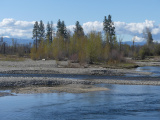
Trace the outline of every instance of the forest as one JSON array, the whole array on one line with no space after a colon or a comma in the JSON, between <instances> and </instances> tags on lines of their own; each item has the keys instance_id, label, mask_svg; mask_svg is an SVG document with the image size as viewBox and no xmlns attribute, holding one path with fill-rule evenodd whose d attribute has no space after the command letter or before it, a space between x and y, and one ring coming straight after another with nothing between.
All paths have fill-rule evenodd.
<instances>
[{"instance_id":1,"label":"forest","mask_svg":"<svg viewBox=\"0 0 160 120\"><path fill-rule=\"evenodd\" d=\"M33 36L32 38L34 41L33 45L30 44L26 45L18 45L13 38L11 46L6 46L1 37L1 45L0 54L14 54L22 57L27 56L34 60L47 59L52 59L60 61L63 60L69 60L72 62L93 64L94 63L121 63L126 62L125 57L129 57L133 59L144 59L148 56L160 56L160 44L156 42L153 42L152 34L150 29L148 28L145 29L143 34L147 44L141 46L139 45L135 45L135 39L133 39L133 45L123 44L123 37L117 37L111 15L108 15L108 17L105 16L103 22L103 32L91 31L87 34L85 34L81 25L78 20L76 21L73 33L67 29L64 21L58 20L56 28L55 29L52 21L47 23L46 28L42 20L40 22L36 21L33 28Z\"/></svg>"}]
</instances>

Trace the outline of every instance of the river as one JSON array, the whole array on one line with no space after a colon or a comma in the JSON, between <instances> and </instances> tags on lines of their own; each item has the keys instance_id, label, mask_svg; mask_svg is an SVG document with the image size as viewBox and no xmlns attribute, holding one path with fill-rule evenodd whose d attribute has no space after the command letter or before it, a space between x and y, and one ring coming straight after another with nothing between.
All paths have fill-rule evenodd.
<instances>
[{"instance_id":1,"label":"river","mask_svg":"<svg viewBox=\"0 0 160 120\"><path fill-rule=\"evenodd\" d=\"M16 94L16 96L10 96L0 97L0 119L3 120L61 120L80 120L84 119L89 120L87 119L94 120L104 120L108 119L119 120L136 120L134 119L141 120L160 120L160 86L142 85L125 85L103 84L99 84L96 86L100 86L105 87L110 89L107 91L105 91L75 94L71 93L51 93L45 94L47 93L39 94ZM156 75L158 71L155 70L154 72ZM143 71L142 68L137 69ZM148 68L144 70L150 71Z\"/></svg>"},{"instance_id":2,"label":"river","mask_svg":"<svg viewBox=\"0 0 160 120\"><path fill-rule=\"evenodd\" d=\"M103 120L107 119L120 120L120 119L133 120L138 119L143 120L160 119L160 87L158 86L124 85L113 85L101 84L97 86L101 86L106 87L110 89L109 91L94 92L79 94L61 93L39 94L19 94L16 96L6 96L0 98L0 119L3 120L54 120L52 119L59 120L73 120L92 119L99 120L99 119Z\"/></svg>"},{"instance_id":3,"label":"river","mask_svg":"<svg viewBox=\"0 0 160 120\"><path fill-rule=\"evenodd\" d=\"M143 66L145 67L140 67L136 68L136 71L151 72L154 73L150 76L152 77L160 77L160 67L158 66Z\"/></svg>"}]
</instances>

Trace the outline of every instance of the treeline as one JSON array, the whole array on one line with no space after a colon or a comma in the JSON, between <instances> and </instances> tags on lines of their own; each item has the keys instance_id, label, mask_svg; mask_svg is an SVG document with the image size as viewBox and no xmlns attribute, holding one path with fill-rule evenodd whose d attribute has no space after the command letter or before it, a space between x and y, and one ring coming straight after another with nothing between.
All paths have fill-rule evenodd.
<instances>
[{"instance_id":1,"label":"treeline","mask_svg":"<svg viewBox=\"0 0 160 120\"><path fill-rule=\"evenodd\" d=\"M135 37L133 40L133 45L121 44L121 41L119 41L120 47L120 51L122 51L124 57L130 57L134 59L144 59L149 56L159 56L160 54L160 43L156 42L154 42L152 36L151 32L149 28L146 28L143 32L143 36L145 37L142 37L146 40L146 44L142 45L143 46L138 45L134 45L135 41Z\"/></svg>"},{"instance_id":2,"label":"treeline","mask_svg":"<svg viewBox=\"0 0 160 120\"><path fill-rule=\"evenodd\" d=\"M27 56L28 57L30 53L31 48L31 46L32 48L31 43L25 44L18 44L16 40L14 39L12 39L12 44L9 44L5 42L3 36L0 38L0 54L5 55L19 55L17 56L22 57Z\"/></svg>"},{"instance_id":3,"label":"treeline","mask_svg":"<svg viewBox=\"0 0 160 120\"><path fill-rule=\"evenodd\" d=\"M85 35L83 28L78 21L75 23L74 32L72 33L67 29L64 21L58 20L56 27L54 27L53 22L48 22L46 26L44 24L42 20L40 22L36 21L33 28L33 37L34 41L33 46L31 43L27 44L17 44L16 40L12 39L12 44L7 44L3 39L3 37L0 38L0 54L7 55L17 55L21 57L28 56L35 60L44 59L67 60L74 62L85 63L98 63L96 62L114 63L125 62L125 57L130 57L134 59L144 59L148 56L160 56L160 44L153 41L152 35L150 29L148 28L145 29L143 34L146 41L146 44L142 46L135 45L135 39L133 39L133 44L131 45L126 44L122 44L123 40L121 37L117 38L116 36L114 24L111 18L111 14L106 17L105 15L103 22L103 33L95 31L91 31L91 32Z\"/></svg>"},{"instance_id":4,"label":"treeline","mask_svg":"<svg viewBox=\"0 0 160 120\"><path fill-rule=\"evenodd\" d=\"M56 31L53 25L53 22L48 22L48 23L45 30L45 27L43 21L38 22L38 21L35 22L33 30L33 34L34 44L31 50L31 54L30 55L33 60L44 59L67 60L69 59L73 62L88 63L105 62L108 63L112 63L125 62L124 57L131 57L135 59L143 59L147 56L158 55L160 55L160 44L158 43L154 43L153 40L152 35L149 29L147 27L144 32L144 36L146 40L146 44L143 46L138 46L134 45L135 41L133 39L133 45L122 44L123 39L119 38L118 40L116 36L114 24L111 18L111 15L108 15L108 17L105 16L103 22L103 29L104 33L93 31L87 34L85 34L82 27L79 22L79 21L76 22L74 30L74 33L72 33L68 30L67 29L64 21L58 20L56 28Z\"/></svg>"},{"instance_id":5,"label":"treeline","mask_svg":"<svg viewBox=\"0 0 160 120\"><path fill-rule=\"evenodd\" d=\"M53 31L55 30L53 27L53 22L47 24L46 31L45 33L45 30L43 22L41 21L38 23L36 20L33 30L34 47L31 50L31 58L34 59L43 59L43 58L47 59L51 59L62 60L68 59L74 62L78 62L82 63L85 62L90 63L106 61L110 61L115 62L123 60L121 54L119 54L119 47L115 33L115 28L111 18L111 15L108 15L108 17L105 16L103 24L104 28L103 27L105 34L103 36L101 32L92 31L86 35L85 35L82 27L78 21L76 22L73 35L68 29L67 31L67 29L64 21L58 20L57 25L57 31Z\"/></svg>"}]
</instances>

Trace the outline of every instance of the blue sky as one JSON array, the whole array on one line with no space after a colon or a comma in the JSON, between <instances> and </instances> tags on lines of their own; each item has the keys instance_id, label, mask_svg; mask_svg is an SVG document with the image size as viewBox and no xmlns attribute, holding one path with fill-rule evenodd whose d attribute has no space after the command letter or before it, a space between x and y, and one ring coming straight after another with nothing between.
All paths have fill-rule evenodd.
<instances>
[{"instance_id":1,"label":"blue sky","mask_svg":"<svg viewBox=\"0 0 160 120\"><path fill-rule=\"evenodd\" d=\"M126 29L125 30L122 28L118 28L119 30L126 31L129 29L131 30L129 31L134 33L132 34L128 32L121 32L122 35L126 36L126 38L131 37L136 35L136 32L132 29L128 28L130 25L130 23L142 23L143 27L148 25L148 23L144 20L152 21L151 25L152 29L156 29L152 31L156 34L155 38L158 39L160 33L159 29L160 21L160 15L159 13L160 9L159 4L160 6L160 0L1 0L0 3L1 4L0 11L0 36L2 33L5 37L6 36L14 37L14 34L8 35L10 34L4 31L8 31L7 27L15 26L16 21L22 21L20 23L24 23L24 21L29 22L29 26L31 27L30 23L31 24L33 24L33 21L38 21L43 20L45 24L46 23L51 20L55 23L57 23L58 19L64 20L66 24L69 28L73 27L73 26L77 20L83 25L84 24L88 22L93 22L97 21L99 22L97 26L101 24L102 21L103 23L104 16L111 14L114 22L123 22L128 25L116 24L122 27L126 27ZM12 24L6 23L8 24L4 26L5 20L7 19L8 21L14 20ZM137 37L141 37L141 32L137 32ZM20 35L22 38L27 36L23 36L22 34L27 32L24 32ZM25 28L19 27L21 28L21 33ZM15 27L11 29L18 29L16 28ZM130 26L135 27L134 26L134 24ZM94 28L96 31L96 27L92 27ZM120 34L120 31L116 33ZM26 25L28 27L28 31L29 31L29 27ZM87 30L87 26L85 26L86 28ZM135 26L139 25L136 24ZM153 23L154 26L152 26ZM20 25L23 26L22 24ZM29 32L28 34L29 37Z\"/></svg>"}]
</instances>

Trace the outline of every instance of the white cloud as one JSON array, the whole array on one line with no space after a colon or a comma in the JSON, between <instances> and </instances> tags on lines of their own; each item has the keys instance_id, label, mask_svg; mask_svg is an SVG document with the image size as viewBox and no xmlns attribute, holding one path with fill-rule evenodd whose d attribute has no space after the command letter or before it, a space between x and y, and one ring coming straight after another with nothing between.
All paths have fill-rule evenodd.
<instances>
[{"instance_id":1,"label":"white cloud","mask_svg":"<svg viewBox=\"0 0 160 120\"><path fill-rule=\"evenodd\" d=\"M116 30L116 34L119 35L125 35L136 36L136 41L140 41L143 40L142 35L143 37L143 32L146 27L150 28L151 31L155 40L160 40L160 24L158 25L155 24L155 21L153 21L145 20L144 22L140 23L127 23L118 21L114 23ZM36 21L27 22L29 21L21 21L10 18L7 18L0 21L0 36L5 36L23 38L31 38L32 36L32 32L33 26L35 22ZM87 22L82 24L83 29L86 34L90 32L91 31L98 31L102 32L103 30L103 22L95 21L93 22ZM67 26L67 29L73 32L74 30L75 25L71 25ZM55 29L56 28L56 24L54 24Z\"/></svg>"},{"instance_id":2,"label":"white cloud","mask_svg":"<svg viewBox=\"0 0 160 120\"><path fill-rule=\"evenodd\" d=\"M145 22L141 23L129 23L119 22L115 22L116 31L119 35L119 33L123 33L124 34L125 33L126 35L126 33L131 35L136 34L142 34L144 30L146 27L151 29L155 29L153 28L157 27L154 23L156 22L153 21L145 20ZM159 28L160 30L160 27Z\"/></svg>"},{"instance_id":3,"label":"white cloud","mask_svg":"<svg viewBox=\"0 0 160 120\"><path fill-rule=\"evenodd\" d=\"M33 27L33 25L35 22L36 21L31 22L23 21L17 21L13 24L19 28L23 28L24 29Z\"/></svg>"},{"instance_id":4,"label":"white cloud","mask_svg":"<svg viewBox=\"0 0 160 120\"><path fill-rule=\"evenodd\" d=\"M70 25L66 27L68 28L67 29L73 33L74 31L75 25Z\"/></svg>"},{"instance_id":5,"label":"white cloud","mask_svg":"<svg viewBox=\"0 0 160 120\"><path fill-rule=\"evenodd\" d=\"M117 21L119 22L114 22L116 33L118 35L122 35L126 34L127 35L136 36L136 37L135 41L139 42L144 40L144 38L142 38L143 34L143 32L147 26L150 29L153 35L153 38L157 39L155 40L160 40L159 35L160 37L160 25L156 25L154 21L145 20L144 22L140 23L128 23ZM88 22L83 24L82 27L84 28L84 32L87 33L93 30L99 31L103 31L103 23L101 22L96 21L94 22Z\"/></svg>"},{"instance_id":6,"label":"white cloud","mask_svg":"<svg viewBox=\"0 0 160 120\"><path fill-rule=\"evenodd\" d=\"M131 39L134 40L136 42L140 42L144 41L144 38L136 36L135 36Z\"/></svg>"},{"instance_id":7,"label":"white cloud","mask_svg":"<svg viewBox=\"0 0 160 120\"><path fill-rule=\"evenodd\" d=\"M3 19L1 23L0 21L0 27L2 27L13 26L15 21L14 19L10 18L5 18L7 19Z\"/></svg>"},{"instance_id":8,"label":"white cloud","mask_svg":"<svg viewBox=\"0 0 160 120\"><path fill-rule=\"evenodd\" d=\"M3 38L11 38L8 36L3 36Z\"/></svg>"},{"instance_id":9,"label":"white cloud","mask_svg":"<svg viewBox=\"0 0 160 120\"><path fill-rule=\"evenodd\" d=\"M103 23L101 22L96 21L94 22L88 22L83 24L82 26L84 30L85 33L89 33L91 31L102 31L103 29Z\"/></svg>"},{"instance_id":10,"label":"white cloud","mask_svg":"<svg viewBox=\"0 0 160 120\"><path fill-rule=\"evenodd\" d=\"M33 26L35 22L35 21L30 22L26 21L18 21L14 19L10 18L5 18L7 19L3 19L0 23L0 36L7 36L17 38L15 37L22 38L31 38L32 36L32 32Z\"/></svg>"},{"instance_id":11,"label":"white cloud","mask_svg":"<svg viewBox=\"0 0 160 120\"><path fill-rule=\"evenodd\" d=\"M156 35L156 34L160 33L160 27L158 28L153 28L152 30L152 34Z\"/></svg>"}]
</instances>

